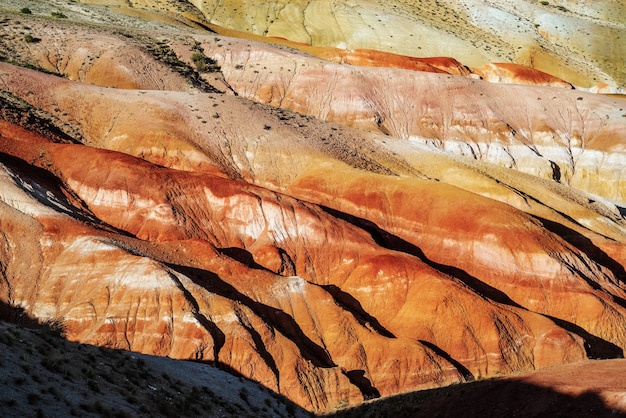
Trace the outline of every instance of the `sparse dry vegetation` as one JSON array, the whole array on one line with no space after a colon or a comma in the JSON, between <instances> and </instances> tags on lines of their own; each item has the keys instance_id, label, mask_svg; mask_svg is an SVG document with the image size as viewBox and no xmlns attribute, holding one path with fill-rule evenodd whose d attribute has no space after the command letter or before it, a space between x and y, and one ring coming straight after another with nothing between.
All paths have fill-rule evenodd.
<instances>
[{"instance_id":1,"label":"sparse dry vegetation","mask_svg":"<svg viewBox=\"0 0 626 418\"><path fill-rule=\"evenodd\" d=\"M9 416L39 409L44 416L80 416L86 413L116 417L150 416L225 417L255 417L260 411L257 406L268 403L274 405L273 413L279 416L307 416L292 403L258 386L214 370L210 366L189 364L182 373L175 360L162 359L98 347L84 346L63 340L56 325L43 324L31 329L0 321L0 350L3 354L0 364L0 384L4 389L0 393L0 415ZM203 374L214 376L215 387L208 386ZM224 390L226 381L232 392L227 394ZM193 375L187 374L194 369Z\"/></svg>"}]
</instances>

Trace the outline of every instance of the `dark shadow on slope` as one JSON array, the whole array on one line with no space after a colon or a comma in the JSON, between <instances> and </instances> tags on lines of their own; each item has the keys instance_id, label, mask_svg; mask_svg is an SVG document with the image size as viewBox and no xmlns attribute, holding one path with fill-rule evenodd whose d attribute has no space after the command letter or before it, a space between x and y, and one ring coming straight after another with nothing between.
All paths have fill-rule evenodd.
<instances>
[{"instance_id":1,"label":"dark shadow on slope","mask_svg":"<svg viewBox=\"0 0 626 418\"><path fill-rule=\"evenodd\" d=\"M214 365L196 361L179 360L67 341L30 317L22 310L0 300L0 417L60 417L83 416L118 417L261 417L260 407L271 404L272 416L311 417L309 413L286 398L253 381L246 379L223 364ZM35 326L27 326L23 323L27 317Z\"/></svg>"},{"instance_id":2,"label":"dark shadow on slope","mask_svg":"<svg viewBox=\"0 0 626 418\"><path fill-rule=\"evenodd\" d=\"M570 332L577 334L585 340L585 348L587 356L591 359L601 359L624 358L624 350L620 347L612 343L594 335L577 325L567 321L550 316L544 315L549 318L558 326Z\"/></svg>"},{"instance_id":3,"label":"dark shadow on slope","mask_svg":"<svg viewBox=\"0 0 626 418\"><path fill-rule=\"evenodd\" d=\"M295 264L289 255L285 250L281 248L277 248L281 261L281 265L276 273L282 276L292 276L296 275L296 269Z\"/></svg>"},{"instance_id":4,"label":"dark shadow on slope","mask_svg":"<svg viewBox=\"0 0 626 418\"><path fill-rule=\"evenodd\" d=\"M219 364L219 354L224 345L226 340L225 335L217 325L200 312L199 306L196 300L190 292L188 291L175 274L168 272L168 274L172 280L183 294L185 298L191 305L193 310L192 313L197 321L209 332L213 340L214 345L213 348L213 357L215 362ZM205 360L200 357L195 360Z\"/></svg>"},{"instance_id":5,"label":"dark shadow on slope","mask_svg":"<svg viewBox=\"0 0 626 418\"><path fill-rule=\"evenodd\" d=\"M535 216L544 226L548 230L559 236L582 252L588 255L594 261L610 270L616 278L622 282L626 282L626 270L623 266L595 245L590 239L579 233L559 223Z\"/></svg>"},{"instance_id":6,"label":"dark shadow on slope","mask_svg":"<svg viewBox=\"0 0 626 418\"><path fill-rule=\"evenodd\" d=\"M551 166L552 170L552 178L555 182L560 183L561 179L561 171L560 166L553 161L552 160L548 160Z\"/></svg>"},{"instance_id":7,"label":"dark shadow on slope","mask_svg":"<svg viewBox=\"0 0 626 418\"><path fill-rule=\"evenodd\" d=\"M244 327L251 337L255 345L255 350L261 357L266 364L272 371L276 379L278 386L278 390L280 393L280 372L272 355L268 352L263 342L261 335L250 325L240 320L241 325Z\"/></svg>"},{"instance_id":8,"label":"dark shadow on slope","mask_svg":"<svg viewBox=\"0 0 626 418\"><path fill-rule=\"evenodd\" d=\"M116 228L102 221L90 212L85 203L75 194L64 185L60 179L48 171L28 163L21 159L0 151L0 164L4 165L16 185L33 198L43 205L98 229L126 236L133 236L127 232Z\"/></svg>"},{"instance_id":9,"label":"dark shadow on slope","mask_svg":"<svg viewBox=\"0 0 626 418\"><path fill-rule=\"evenodd\" d=\"M372 329L381 335L390 338L396 338L394 334L381 325L377 319L365 311L358 300L348 293L343 291L337 285L321 285L334 299L337 304L345 310L351 312L354 317L362 326Z\"/></svg>"},{"instance_id":10,"label":"dark shadow on slope","mask_svg":"<svg viewBox=\"0 0 626 418\"><path fill-rule=\"evenodd\" d=\"M365 376L365 372L362 370L353 370L349 371L343 371L343 373L349 380L349 381L359 389L365 400L374 399L380 397L380 393L378 389L372 386L371 381Z\"/></svg>"},{"instance_id":11,"label":"dark shadow on slope","mask_svg":"<svg viewBox=\"0 0 626 418\"><path fill-rule=\"evenodd\" d=\"M377 418L381 417L424 418L459 418L500 418L504 417L535 418L571 417L582 418L626 417L626 410L614 410L606 405L599 393L592 391L587 391L577 396L564 394L554 389L524 382L514 378L477 381L449 386L442 388L419 391L385 398L362 404L358 406L324 416L338 418Z\"/></svg>"},{"instance_id":12,"label":"dark shadow on slope","mask_svg":"<svg viewBox=\"0 0 626 418\"><path fill-rule=\"evenodd\" d=\"M65 327L62 320L53 320L41 321L29 315L22 307L16 306L0 300L0 321L11 323L23 328L34 329L47 335L52 337L61 338L65 338Z\"/></svg>"},{"instance_id":13,"label":"dark shadow on slope","mask_svg":"<svg viewBox=\"0 0 626 418\"><path fill-rule=\"evenodd\" d=\"M209 291L244 305L250 309L266 323L277 330L293 342L298 348L303 357L317 367L328 368L336 366L326 351L320 346L311 340L302 330L296 321L289 315L282 311L254 300L240 292L213 272L185 266L168 264L170 268L186 276L196 283Z\"/></svg>"},{"instance_id":14,"label":"dark shadow on slope","mask_svg":"<svg viewBox=\"0 0 626 418\"><path fill-rule=\"evenodd\" d=\"M449 362L458 370L466 381L470 381L474 380L474 375L464 366L459 362L452 357L445 351L436 345L430 342L423 340L418 340L420 343L434 351L435 353Z\"/></svg>"},{"instance_id":15,"label":"dark shadow on slope","mask_svg":"<svg viewBox=\"0 0 626 418\"><path fill-rule=\"evenodd\" d=\"M260 270L271 271L266 268L255 261L252 254L248 251L242 248L234 247L230 247L226 248L219 248L218 251L222 254L243 264L250 268Z\"/></svg>"},{"instance_id":16,"label":"dark shadow on slope","mask_svg":"<svg viewBox=\"0 0 626 418\"><path fill-rule=\"evenodd\" d=\"M0 120L4 120L47 138L53 142L57 143L76 144L82 144L77 140L58 127L63 124L57 117L34 106L6 91L0 90ZM81 136L76 129L74 135ZM0 58L0 61L6 61ZM36 70L41 71L41 69Z\"/></svg>"},{"instance_id":17,"label":"dark shadow on slope","mask_svg":"<svg viewBox=\"0 0 626 418\"><path fill-rule=\"evenodd\" d=\"M545 228L557 235L586 255L592 260L598 264L608 269L614 275L616 279L622 283L626 283L626 271L623 266L595 245L590 239L575 231L560 224L540 217L535 217L543 224ZM610 294L615 302L626 309L626 300L611 293L597 282L588 277L582 272L568 265L568 268L581 277L587 282L589 286L596 290L601 290ZM591 267L585 264L584 260L579 260L589 268Z\"/></svg>"},{"instance_id":18,"label":"dark shadow on slope","mask_svg":"<svg viewBox=\"0 0 626 418\"><path fill-rule=\"evenodd\" d=\"M453 266L438 263L428 259L421 249L415 245L399 237L389 233L372 222L366 219L360 218L328 207L320 206L323 210L335 217L343 220L364 230L369 233L377 244L382 247L391 250L405 253L418 258L431 267L450 276L458 279L478 293L498 303L521 308L521 306L512 300L503 292L485 283L461 269Z\"/></svg>"},{"instance_id":19,"label":"dark shadow on slope","mask_svg":"<svg viewBox=\"0 0 626 418\"><path fill-rule=\"evenodd\" d=\"M0 300L0 321L8 322L14 324L19 325L26 328L32 328L36 327L40 322L28 315L24 309L18 306L15 306L8 303Z\"/></svg>"}]
</instances>

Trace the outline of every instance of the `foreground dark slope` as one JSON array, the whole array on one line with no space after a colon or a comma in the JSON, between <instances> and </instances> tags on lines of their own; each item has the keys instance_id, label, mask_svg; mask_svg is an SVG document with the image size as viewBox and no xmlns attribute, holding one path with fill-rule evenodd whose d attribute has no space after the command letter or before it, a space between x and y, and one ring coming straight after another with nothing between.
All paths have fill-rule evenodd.
<instances>
[{"instance_id":1,"label":"foreground dark slope","mask_svg":"<svg viewBox=\"0 0 626 418\"><path fill-rule=\"evenodd\" d=\"M42 320L62 320L70 340L164 356L212 362L255 380L311 410L328 411L366 399L493 375L513 373L594 358L623 358L625 337L624 222L618 205L561 184L470 159L454 157L392 136L381 136L250 102L234 95L251 72L234 56L261 54L295 60L313 84L323 79L323 73L307 70L321 61L291 50L171 28L163 32L124 31L122 36L106 29L33 17L28 24L43 36L35 46L13 37L18 60L45 69L52 49L57 63L52 75L0 63L3 121L0 128L2 246L0 252L3 300ZM414 83L440 81L449 90L471 88L473 96L488 92L494 100L512 90L481 82L451 81L445 76L390 71L389 75L407 75ZM624 128L609 100L595 99L607 109L608 123L600 134L612 147L619 143ZM215 61L203 81L189 69L194 50ZM533 87L527 98L515 87L520 102L553 96L557 90ZM23 16L12 15L4 22L7 33L15 33ZM273 78L249 80L255 89ZM258 74L276 67L268 63ZM134 53L110 55L114 50Z\"/></svg>"},{"instance_id":2,"label":"foreground dark slope","mask_svg":"<svg viewBox=\"0 0 626 418\"><path fill-rule=\"evenodd\" d=\"M401 416L413 418L424 417L501 417L505 416L526 417L611 417L624 416L624 398L623 394L626 389L623 374L626 360L591 361L545 369L533 373L503 378L496 378L458 385L406 394L365 404L333 414L337 418L365 418Z\"/></svg>"},{"instance_id":3,"label":"foreground dark slope","mask_svg":"<svg viewBox=\"0 0 626 418\"><path fill-rule=\"evenodd\" d=\"M0 373L3 390L0 394L0 412L6 416L108 416L127 417L140 415L161 416L201 416L205 417L280 416L300 417L309 415L282 397L253 383L206 365L89 346L64 341L53 323L40 325L18 311L3 306L0 315L6 322L0 322L0 345L4 347ZM330 413L325 416L350 417L410 416L414 417L447 416L474 416L481 417L510 415L531 417L543 414L576 416L615 417L623 410L623 375L626 364L624 360L604 360L561 366L522 376L481 381L476 383L410 393L366 403L358 407Z\"/></svg>"},{"instance_id":4,"label":"foreground dark slope","mask_svg":"<svg viewBox=\"0 0 626 418\"><path fill-rule=\"evenodd\" d=\"M307 416L306 412L284 398L258 385L207 365L90 346L65 341L53 324L38 324L20 312L2 305L0 309L0 344L3 354L0 364L0 413L4 416L79 416L83 417L104 416L126 417L141 416L187 416L208 417Z\"/></svg>"}]
</instances>

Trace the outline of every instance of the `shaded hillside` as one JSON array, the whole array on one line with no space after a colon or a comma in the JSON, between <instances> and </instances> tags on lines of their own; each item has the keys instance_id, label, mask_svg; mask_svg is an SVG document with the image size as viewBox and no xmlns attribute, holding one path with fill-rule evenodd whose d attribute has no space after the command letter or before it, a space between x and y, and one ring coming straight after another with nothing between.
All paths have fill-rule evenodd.
<instances>
[{"instance_id":1,"label":"shaded hillside","mask_svg":"<svg viewBox=\"0 0 626 418\"><path fill-rule=\"evenodd\" d=\"M500 417L504 416L533 417L563 416L568 417L611 417L624 416L624 384L623 375L626 364L624 360L592 361L547 369L530 374L506 378L499 378L406 394L365 404L330 415L339 418L361 418L386 416L421 417Z\"/></svg>"},{"instance_id":2,"label":"shaded hillside","mask_svg":"<svg viewBox=\"0 0 626 418\"><path fill-rule=\"evenodd\" d=\"M119 351L68 342L61 338L59 330L49 324L31 324L26 327L2 321L0 325L0 344L3 354L0 363L0 412L4 416L108 416L121 417L144 416L201 416L205 417L303 416L309 415L285 399L257 385L207 365ZM14 311L12 317L23 325L28 319Z\"/></svg>"},{"instance_id":3,"label":"shaded hillside","mask_svg":"<svg viewBox=\"0 0 626 418\"><path fill-rule=\"evenodd\" d=\"M104 416L127 417L139 415L162 416L184 416L222 417L263 416L288 417L312 416L282 397L255 384L208 365L101 348L67 342L61 338L62 331L54 324L38 324L17 311L3 308L0 313L3 319L0 323L0 345L4 346L0 369L0 380L4 388L0 395L0 412L6 416ZM540 414L554 414L603 417L618 416L623 407L620 397L624 360L599 362L588 362L551 369L520 377L490 380L400 395L365 403L358 407L345 409L339 404L337 411L322 415L335 417L426 416L500 416L505 413L520 416L536 416Z\"/></svg>"}]
</instances>

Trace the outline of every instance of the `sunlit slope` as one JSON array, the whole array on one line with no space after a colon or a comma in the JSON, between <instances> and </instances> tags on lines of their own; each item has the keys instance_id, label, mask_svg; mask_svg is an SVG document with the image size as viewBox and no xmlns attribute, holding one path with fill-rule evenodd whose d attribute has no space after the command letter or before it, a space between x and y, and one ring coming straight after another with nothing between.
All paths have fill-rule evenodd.
<instances>
[{"instance_id":1,"label":"sunlit slope","mask_svg":"<svg viewBox=\"0 0 626 418\"><path fill-rule=\"evenodd\" d=\"M531 369L593 356L617 355L626 339L617 323L622 323L624 290L619 279L620 269L587 247L560 236L560 222L603 245L606 235L616 242L624 242L622 222L609 205L595 206L562 191L521 179L515 187L538 200L548 196L555 202L526 209L552 220L545 223L512 206L494 201L480 186L494 177L513 185L502 172L485 166L464 165L424 149L406 160L385 152L374 136L254 106L236 97L185 92L109 90L3 65L3 80L31 92L44 84L46 93L29 97L31 104L49 111L62 107L70 124L84 126L82 142L114 150L136 138L144 138L126 152L185 171L160 167L123 154L77 145L56 145L6 125L2 150L18 159L5 158L6 183L17 182L18 188L3 197L10 207L50 226L33 230L32 244L59 236L56 231L78 231L62 238L63 246L41 247L39 264L50 273L40 277L36 267L28 274L51 292L29 293L29 284L8 276L13 301L24 301L36 316L64 316L74 339L184 358L191 356L222 362L313 409L324 410L345 396L353 402L369 393L366 385L355 391L343 377L340 370L366 370L370 384L381 394L459 379L458 374L485 375ZM407 357L434 380L395 381L394 351ZM62 186L50 194L31 194L52 181L36 170L34 175L24 171L28 160L52 174ZM339 340L347 326L369 361L355 364L351 349ZM159 155L135 147L169 131L172 139L163 142L168 154ZM464 171L466 192L446 181L445 168ZM427 351L434 345L464 366L454 367ZM106 254L107 263L119 259L120 267L109 271L88 251ZM254 323L282 330L280 337L250 330ZM106 304L94 283L94 271L108 285ZM349 325L352 320L333 301L369 319ZM69 273L85 284L66 289L61 280ZM77 257L93 266L83 274L71 269ZM442 327L442 307L453 296L449 321ZM40 199L49 209L34 209L22 193ZM253 347L237 342L244 329L252 333ZM324 383L316 387L292 385L305 377ZM130 123L138 117L131 109L140 109L145 118L143 126ZM502 187L500 199L515 201L516 194ZM284 323L291 317L301 330L294 334ZM313 362L311 368L301 369L299 354ZM524 340L523 346L501 352L510 342ZM75 217L76 227L53 225ZM216 107L231 110L216 118L211 116ZM111 236L117 230L142 240ZM284 311L288 317L267 312L267 306ZM84 311L88 300L97 307L91 314ZM244 365L258 357L259 365L251 369ZM88 231L82 222L107 232ZM153 325L164 332L155 341ZM431 167L422 163L434 158L440 161ZM145 301L135 305L133 291ZM187 308L194 312L195 320L184 315ZM155 314L163 324L147 322ZM248 124L235 123L245 113ZM231 354L225 357L223 335ZM231 309L238 313L237 318L226 315ZM211 327L199 315L213 319ZM327 347L325 355L314 346ZM158 284L159 296L150 292ZM286 359L287 346L294 354ZM583 351L582 340L591 346Z\"/></svg>"},{"instance_id":2,"label":"sunlit slope","mask_svg":"<svg viewBox=\"0 0 626 418\"><path fill-rule=\"evenodd\" d=\"M367 49L342 54L322 47L328 60L297 49L211 33L186 25L160 3L133 4L140 20L99 5L71 3L64 11L69 18L53 18L40 1L31 17L15 11L3 17L1 48L0 84L0 299L39 319L62 321L72 341L213 363L285 395L312 411L327 411L373 398L485 377L528 371L587 359L623 357L626 346L626 223L624 219L623 142L626 120L621 100L577 91L558 80L512 66L494 66L503 78L508 70L533 85L500 84L476 79L453 58L416 61ZM77 23L79 5L101 21ZM173 25L144 19L149 16L168 16ZM352 64L384 60L390 65L345 65ZM115 17L129 24L109 27ZM411 71L406 65L423 66L427 71Z\"/></svg>"},{"instance_id":3,"label":"sunlit slope","mask_svg":"<svg viewBox=\"0 0 626 418\"><path fill-rule=\"evenodd\" d=\"M621 86L626 82L626 74L622 57L626 54L626 36L624 28L624 4L614 1L597 1L590 5L567 1L542 2L536 1L513 2L504 0L486 2L473 0L457 1L424 0L419 2L405 1L280 1L259 3L254 1L213 1L199 0L193 2L202 12L210 23L270 37L280 37L307 44L352 49L374 49L414 56L451 56L470 66L481 66L488 62L512 62L528 65L584 87L605 83Z\"/></svg>"}]
</instances>

